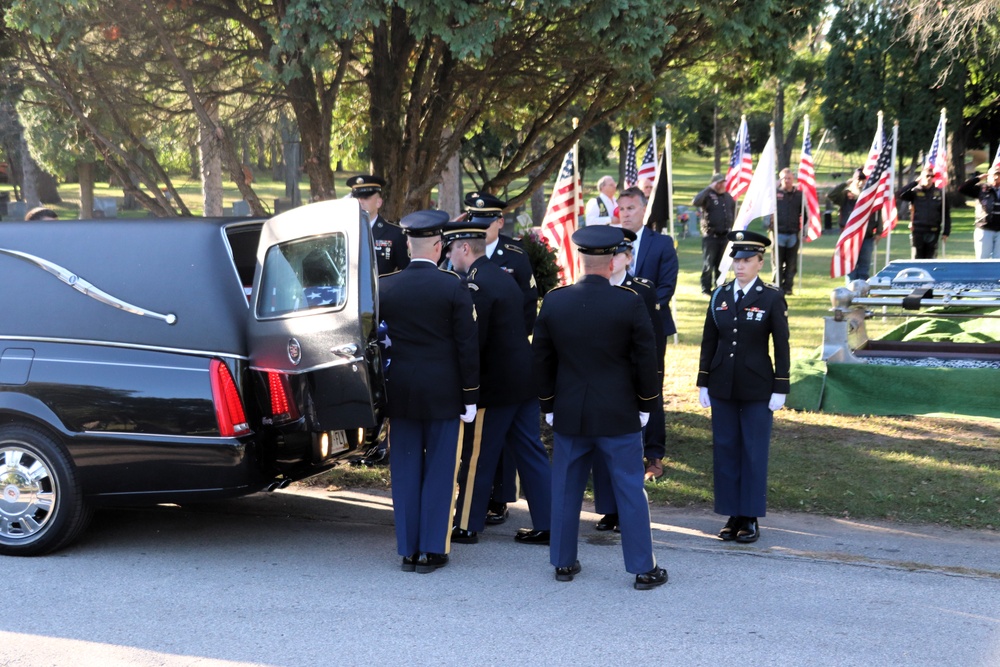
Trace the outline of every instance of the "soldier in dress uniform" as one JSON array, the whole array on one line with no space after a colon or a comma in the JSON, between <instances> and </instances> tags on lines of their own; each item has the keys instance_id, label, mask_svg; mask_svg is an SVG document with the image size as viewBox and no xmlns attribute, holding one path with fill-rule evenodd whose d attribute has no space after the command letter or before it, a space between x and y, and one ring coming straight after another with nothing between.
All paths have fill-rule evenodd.
<instances>
[{"instance_id":1,"label":"soldier in dress uniform","mask_svg":"<svg viewBox=\"0 0 1000 667\"><path fill-rule=\"evenodd\" d=\"M486 242L486 255L489 260L497 264L514 278L522 291L525 329L528 334L532 331L538 309L538 292L530 260L521 246L513 239L501 233L504 226L503 211L508 203L489 193L471 192L465 196L466 217L471 220L479 220L488 222ZM509 514L505 503L516 501L519 494L515 470L516 464L509 452L505 452L497 471L493 497L488 506L486 522L491 525L502 523Z\"/></svg>"},{"instance_id":2,"label":"soldier in dress uniform","mask_svg":"<svg viewBox=\"0 0 1000 667\"><path fill-rule=\"evenodd\" d=\"M612 273L609 280L612 285L618 285L631 289L640 295L649 314L657 342L662 335L662 321L660 316L655 283L647 279L631 275L628 270L633 259L633 243L637 237L636 233L623 227L622 231L625 237L614 253ZM595 506L595 512L603 515L594 527L599 531L619 530L619 517L609 474L602 457L594 457L593 482Z\"/></svg>"},{"instance_id":3,"label":"soldier in dress uniform","mask_svg":"<svg viewBox=\"0 0 1000 667\"><path fill-rule=\"evenodd\" d=\"M407 232L411 261L406 269L379 278L379 307L392 347L391 375L386 384L391 456L392 494L398 551L404 571L430 572L448 563L459 449L462 438L461 424L475 420L479 386L479 351L475 309L468 289L456 274L436 268L442 242L442 231L450 216L441 211L420 211L405 216L400 223Z\"/></svg>"},{"instance_id":4,"label":"soldier in dress uniform","mask_svg":"<svg viewBox=\"0 0 1000 667\"><path fill-rule=\"evenodd\" d=\"M399 225L380 216L379 211L383 203L382 190L387 183L383 178L373 175L358 175L348 179L347 184L351 189L351 196L359 201L362 209L368 213L376 255L379 275L388 273L405 268L409 262L405 235Z\"/></svg>"},{"instance_id":5,"label":"soldier in dress uniform","mask_svg":"<svg viewBox=\"0 0 1000 667\"><path fill-rule=\"evenodd\" d=\"M347 179L346 183L351 189L351 197L357 199L362 209L368 214L375 250L378 274L381 275L404 269L409 264L409 256L404 232L399 225L380 216L379 211L383 203L382 190L386 183L383 178L373 175L359 175ZM371 466L388 464L388 446L386 440L376 440L363 456L352 460L352 464Z\"/></svg>"},{"instance_id":6,"label":"soldier in dress uniform","mask_svg":"<svg viewBox=\"0 0 1000 667\"><path fill-rule=\"evenodd\" d=\"M583 275L576 284L551 290L544 298L534 330L532 344L539 383L541 408L554 432L553 467L553 501L550 558L558 581L571 581L582 569L577 557L581 503L586 482L595 456L603 457L610 473L614 495L620 509L623 554L627 571L636 575L634 585L638 589L653 588L667 582L667 571L657 565L652 549L648 501L644 488L643 444L641 430L656 405L660 386L657 374L656 343L649 314L641 298L632 289L610 284L614 252L625 239L621 228L594 225L574 232L572 239L579 249Z\"/></svg>"},{"instance_id":7,"label":"soldier in dress uniform","mask_svg":"<svg viewBox=\"0 0 1000 667\"><path fill-rule=\"evenodd\" d=\"M447 224L444 238L449 258L456 271L463 274L476 308L480 351L480 397L476 421L465 429L452 542L474 543L485 526L486 507L491 494L495 472L505 446L514 453L534 527L521 529L514 538L520 543L548 544L551 506L551 471L548 455L540 438L539 413L528 334L524 329L521 291L511 276L485 256L486 232L492 220L475 219L457 221Z\"/></svg>"},{"instance_id":8,"label":"soldier in dress uniform","mask_svg":"<svg viewBox=\"0 0 1000 667\"><path fill-rule=\"evenodd\" d=\"M785 297L779 288L761 282L758 276L769 239L761 234L745 230L729 232L735 280L716 288L712 293L705 321L697 382L701 406L711 409L713 449L715 512L730 517L718 536L724 541L755 542L760 536L758 518L765 516L768 459L773 412L782 408L789 389L789 332ZM769 343L774 345L774 364L769 356Z\"/></svg>"}]
</instances>

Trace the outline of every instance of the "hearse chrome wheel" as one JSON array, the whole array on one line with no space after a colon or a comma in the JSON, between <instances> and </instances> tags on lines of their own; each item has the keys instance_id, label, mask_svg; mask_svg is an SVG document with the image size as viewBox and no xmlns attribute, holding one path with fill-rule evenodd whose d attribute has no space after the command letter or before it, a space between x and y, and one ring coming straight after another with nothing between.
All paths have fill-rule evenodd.
<instances>
[{"instance_id":1,"label":"hearse chrome wheel","mask_svg":"<svg viewBox=\"0 0 1000 667\"><path fill-rule=\"evenodd\" d=\"M30 426L8 425L0 429L0 555L40 555L62 547L77 536L86 524L90 514L83 501L74 470L64 450L46 434Z\"/></svg>"}]
</instances>

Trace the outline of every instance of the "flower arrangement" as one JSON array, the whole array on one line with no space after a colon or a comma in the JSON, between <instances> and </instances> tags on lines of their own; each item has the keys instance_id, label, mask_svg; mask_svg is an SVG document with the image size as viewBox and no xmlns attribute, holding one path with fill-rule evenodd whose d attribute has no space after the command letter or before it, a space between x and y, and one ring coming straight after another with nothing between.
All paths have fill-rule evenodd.
<instances>
[{"instance_id":1,"label":"flower arrangement","mask_svg":"<svg viewBox=\"0 0 1000 667\"><path fill-rule=\"evenodd\" d=\"M531 262L535 279L540 297L555 287L561 283L560 275L562 270L556 261L557 253L541 235L536 228L529 228L523 233L520 240Z\"/></svg>"}]
</instances>

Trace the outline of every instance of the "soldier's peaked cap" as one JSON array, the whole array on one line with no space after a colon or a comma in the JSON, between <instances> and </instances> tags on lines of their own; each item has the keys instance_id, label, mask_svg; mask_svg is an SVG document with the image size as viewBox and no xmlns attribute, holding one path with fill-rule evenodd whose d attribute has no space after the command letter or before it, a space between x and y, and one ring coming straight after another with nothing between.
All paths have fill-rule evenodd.
<instances>
[{"instance_id":1,"label":"soldier's peaked cap","mask_svg":"<svg viewBox=\"0 0 1000 667\"><path fill-rule=\"evenodd\" d=\"M747 230L736 230L728 233L727 238L732 244L732 249L729 255L734 258L746 258L755 255L762 255L771 243L770 239L766 236L759 233Z\"/></svg>"},{"instance_id":2,"label":"soldier's peaked cap","mask_svg":"<svg viewBox=\"0 0 1000 667\"><path fill-rule=\"evenodd\" d=\"M347 179L346 183L351 189L351 195L356 198L360 198L367 197L373 194L381 193L382 189L386 184L385 179L374 175L359 175Z\"/></svg>"},{"instance_id":3,"label":"soldier's peaked cap","mask_svg":"<svg viewBox=\"0 0 1000 667\"><path fill-rule=\"evenodd\" d=\"M450 217L446 211L432 209L416 211L405 216L400 220L400 225L407 234L413 237L430 237L442 234L443 228L448 222Z\"/></svg>"},{"instance_id":4,"label":"soldier's peaked cap","mask_svg":"<svg viewBox=\"0 0 1000 667\"><path fill-rule=\"evenodd\" d=\"M444 228L444 243L448 244L454 241L462 239L468 239L481 238L485 239L490 222L489 220L477 219L473 218L468 220L449 221Z\"/></svg>"},{"instance_id":5,"label":"soldier's peaked cap","mask_svg":"<svg viewBox=\"0 0 1000 667\"><path fill-rule=\"evenodd\" d=\"M604 255L613 254L625 238L624 234L621 228L599 225L593 225L577 230L571 237L572 241L578 248L580 253L590 255Z\"/></svg>"},{"instance_id":6,"label":"soldier's peaked cap","mask_svg":"<svg viewBox=\"0 0 1000 667\"><path fill-rule=\"evenodd\" d=\"M637 234L629 229L621 228L624 237L621 243L616 248L614 252L616 254L622 253L628 250L632 250L634 247L634 242L637 238Z\"/></svg>"},{"instance_id":7,"label":"soldier's peaked cap","mask_svg":"<svg viewBox=\"0 0 1000 667\"><path fill-rule=\"evenodd\" d=\"M507 206L507 202L491 194L478 192L471 192L466 195L464 200L465 206L470 215L470 218L477 219L494 219L502 216L503 210Z\"/></svg>"}]
</instances>

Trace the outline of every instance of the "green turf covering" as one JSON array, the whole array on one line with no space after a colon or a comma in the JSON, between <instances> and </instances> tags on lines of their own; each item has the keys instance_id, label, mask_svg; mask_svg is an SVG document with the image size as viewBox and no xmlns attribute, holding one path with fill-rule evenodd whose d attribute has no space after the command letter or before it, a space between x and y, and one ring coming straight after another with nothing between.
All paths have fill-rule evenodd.
<instances>
[{"instance_id":1,"label":"green turf covering","mask_svg":"<svg viewBox=\"0 0 1000 667\"><path fill-rule=\"evenodd\" d=\"M791 371L791 390L785 405L793 409L811 410L847 414L903 415L952 414L1000 418L1000 371L992 369L970 369L842 363L828 365L820 359L820 349L812 357L794 362ZM944 319L929 317L915 317L887 333L881 340L896 341L947 341L973 343L1000 342L1000 318ZM990 313L1000 314L999 309Z\"/></svg>"}]
</instances>

